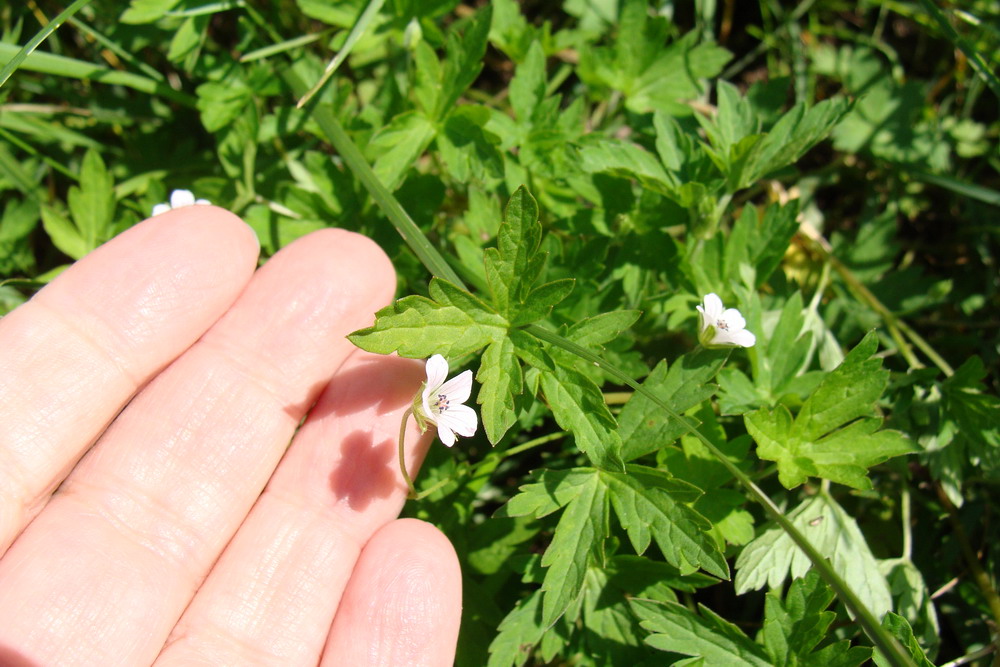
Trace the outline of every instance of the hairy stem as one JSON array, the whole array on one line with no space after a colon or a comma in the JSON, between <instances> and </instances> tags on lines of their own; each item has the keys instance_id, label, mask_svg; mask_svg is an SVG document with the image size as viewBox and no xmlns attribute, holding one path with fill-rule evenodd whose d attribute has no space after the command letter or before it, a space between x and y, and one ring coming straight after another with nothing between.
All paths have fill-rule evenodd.
<instances>
[{"instance_id":1,"label":"hairy stem","mask_svg":"<svg viewBox=\"0 0 1000 667\"><path fill-rule=\"evenodd\" d=\"M408 408L403 414L401 421L398 445L398 451L400 470L408 489L407 499L416 499L418 495L411 478L406 468L404 444L407 420L412 413L412 408Z\"/></svg>"}]
</instances>

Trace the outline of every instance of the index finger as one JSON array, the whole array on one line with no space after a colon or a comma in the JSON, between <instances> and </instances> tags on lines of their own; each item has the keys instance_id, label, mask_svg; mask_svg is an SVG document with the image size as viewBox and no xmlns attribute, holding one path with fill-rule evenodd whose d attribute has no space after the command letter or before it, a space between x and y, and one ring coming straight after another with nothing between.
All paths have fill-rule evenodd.
<instances>
[{"instance_id":1,"label":"index finger","mask_svg":"<svg viewBox=\"0 0 1000 667\"><path fill-rule=\"evenodd\" d=\"M0 472L0 556L43 505L54 489L135 392L201 336L233 303L255 270L258 245L252 231L233 214L212 206L192 206L153 217L130 229L77 262L22 306L0 320Z\"/></svg>"}]
</instances>

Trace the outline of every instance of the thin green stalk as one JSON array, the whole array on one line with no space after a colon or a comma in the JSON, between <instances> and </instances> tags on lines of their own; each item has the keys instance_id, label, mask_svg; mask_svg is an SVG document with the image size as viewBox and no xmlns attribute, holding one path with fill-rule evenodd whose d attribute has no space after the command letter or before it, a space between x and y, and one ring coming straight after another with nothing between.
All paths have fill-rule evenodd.
<instances>
[{"instance_id":1,"label":"thin green stalk","mask_svg":"<svg viewBox=\"0 0 1000 667\"><path fill-rule=\"evenodd\" d=\"M398 443L398 452L400 469L408 490L407 498L411 499L416 499L418 495L406 467L404 441L405 441L406 425L407 420L412 413L412 408L408 408L402 415Z\"/></svg>"},{"instance_id":2,"label":"thin green stalk","mask_svg":"<svg viewBox=\"0 0 1000 667\"><path fill-rule=\"evenodd\" d=\"M954 375L954 369L933 348L930 344L904 321L900 319L879 300L853 273L849 268L833 255L832 250L826 240L814 233L804 235L832 266L858 298L879 314L908 364L913 368L922 368L923 364L913 354L910 343L918 349L948 377ZM910 340L905 340L904 335Z\"/></svg>"},{"instance_id":3,"label":"thin green stalk","mask_svg":"<svg viewBox=\"0 0 1000 667\"><path fill-rule=\"evenodd\" d=\"M27 43L13 55L0 72L0 87L2 87L10 77L36 48L67 20L82 8L91 2L91 0L76 0L46 25ZM7 45L16 48L14 45Z\"/></svg>"},{"instance_id":4,"label":"thin green stalk","mask_svg":"<svg viewBox=\"0 0 1000 667\"><path fill-rule=\"evenodd\" d=\"M39 158L54 170L61 173L74 181L78 181L78 176L66 168L61 162L50 157L40 152L30 145L11 133L0 127L0 137L21 149L31 155Z\"/></svg>"},{"instance_id":5,"label":"thin green stalk","mask_svg":"<svg viewBox=\"0 0 1000 667\"><path fill-rule=\"evenodd\" d=\"M33 52L25 58L20 65L23 69L40 73L94 81L107 84L125 86L144 93L158 95L192 108L196 106L197 99L193 96L175 90L164 83L134 73L117 71L88 62L45 52ZM20 51L16 45L0 43L0 62L8 61L7 66Z\"/></svg>"},{"instance_id":6,"label":"thin green stalk","mask_svg":"<svg viewBox=\"0 0 1000 667\"><path fill-rule=\"evenodd\" d=\"M368 5L362 13L352 28L342 48L328 64L319 80L297 101L296 108L302 109L326 84L350 53L355 45L360 39L368 27L374 20L384 3L384 0L369 0Z\"/></svg>"},{"instance_id":7,"label":"thin green stalk","mask_svg":"<svg viewBox=\"0 0 1000 667\"><path fill-rule=\"evenodd\" d=\"M938 27L953 44L963 51L972 66L986 83L1000 101L1000 80L993 72L992 68L975 48L953 28L946 17L933 0L920 0L920 2L938 25Z\"/></svg>"},{"instance_id":8,"label":"thin green stalk","mask_svg":"<svg viewBox=\"0 0 1000 667\"><path fill-rule=\"evenodd\" d=\"M989 576L983 568L969 540L956 507L948 497L940 483L934 483L935 490L942 505L948 514L949 520L952 525L954 538L958 542L967 566L991 613L995 627L1000 627L1000 597Z\"/></svg>"},{"instance_id":9,"label":"thin green stalk","mask_svg":"<svg viewBox=\"0 0 1000 667\"><path fill-rule=\"evenodd\" d=\"M902 558L910 560L912 555L912 536L911 513L911 499L909 487L904 484L902 488L900 503L901 503L901 520L903 536L902 554Z\"/></svg>"},{"instance_id":10,"label":"thin green stalk","mask_svg":"<svg viewBox=\"0 0 1000 667\"><path fill-rule=\"evenodd\" d=\"M312 116L323 130L343 160L370 193L373 199L428 270L434 275L445 279L454 284L464 288L464 284L458 275L447 263L443 257L424 235L389 190L385 187L374 173L364 157L336 119L330 109L324 105L317 105L312 111ZM297 96L306 88L301 80L289 69L282 74Z\"/></svg>"},{"instance_id":11,"label":"thin green stalk","mask_svg":"<svg viewBox=\"0 0 1000 667\"><path fill-rule=\"evenodd\" d=\"M247 53L240 57L239 62L243 63L250 62L280 54L325 38L333 30L325 30L320 32L304 35L293 39L285 40L277 44L273 44Z\"/></svg>"},{"instance_id":12,"label":"thin green stalk","mask_svg":"<svg viewBox=\"0 0 1000 667\"><path fill-rule=\"evenodd\" d=\"M91 38L105 48L114 53L117 57L143 72L149 78L163 82L167 80L164 74L147 64L136 58L124 48L83 22L73 18L69 18L68 23L78 30Z\"/></svg>"},{"instance_id":13,"label":"thin green stalk","mask_svg":"<svg viewBox=\"0 0 1000 667\"><path fill-rule=\"evenodd\" d=\"M808 557L818 572L850 610L871 640L890 660L895 665L916 666L913 661L896 639L883 628L873 614L836 572L829 562L795 526L757 485L687 419L676 412L647 389L594 353L542 327L533 324L525 327L525 331L540 339L577 355L595 364L651 401L698 439L727 469L748 492L751 498L760 504L775 522L780 526Z\"/></svg>"},{"instance_id":14,"label":"thin green stalk","mask_svg":"<svg viewBox=\"0 0 1000 667\"><path fill-rule=\"evenodd\" d=\"M188 9L176 10L172 10L165 13L165 16L179 18L187 18L217 13L234 9L244 8L246 3L242 0L227 0L227 1L212 3Z\"/></svg>"}]
</instances>

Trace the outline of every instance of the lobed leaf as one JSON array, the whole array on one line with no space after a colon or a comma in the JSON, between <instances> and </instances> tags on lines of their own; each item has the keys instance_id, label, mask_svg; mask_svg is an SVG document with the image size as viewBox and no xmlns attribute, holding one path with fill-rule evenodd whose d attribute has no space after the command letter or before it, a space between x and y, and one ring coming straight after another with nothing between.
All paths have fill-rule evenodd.
<instances>
[{"instance_id":1,"label":"lobed leaf","mask_svg":"<svg viewBox=\"0 0 1000 667\"><path fill-rule=\"evenodd\" d=\"M431 280L431 294L438 297L438 301L416 295L405 297L377 312L375 325L354 332L347 337L355 345L367 351L382 354L397 353L404 357L425 358L437 353L451 359L476 351L492 343L505 340L508 324L505 320L473 295L440 278Z\"/></svg>"},{"instance_id":2,"label":"lobed leaf","mask_svg":"<svg viewBox=\"0 0 1000 667\"><path fill-rule=\"evenodd\" d=\"M586 376L576 370L556 364L554 371L541 373L541 386L556 421L560 427L573 433L578 446L598 468L623 470L624 464L621 457L622 441L616 429L616 422L604 401L600 388Z\"/></svg>"},{"instance_id":3,"label":"lobed leaf","mask_svg":"<svg viewBox=\"0 0 1000 667\"><path fill-rule=\"evenodd\" d=\"M873 331L849 354L838 368L828 374L804 404L797 417L793 417L783 404L774 409L762 409L743 415L747 430L757 443L759 457L777 462L780 482L789 489L803 483L812 475L860 489L872 488L867 475L867 469L890 458L915 451L913 444L897 431L879 430L881 419L863 416L872 412L873 405L884 389L888 373L880 370L882 361L870 358L877 346L877 340Z\"/></svg>"},{"instance_id":4,"label":"lobed leaf","mask_svg":"<svg viewBox=\"0 0 1000 667\"><path fill-rule=\"evenodd\" d=\"M514 345L510 338L505 337L490 344L483 355L476 378L481 385L477 400L482 405L481 414L482 422L489 441L495 446L503 436L516 420L514 405L514 397L522 392L522 379L521 368L515 356Z\"/></svg>"}]
</instances>

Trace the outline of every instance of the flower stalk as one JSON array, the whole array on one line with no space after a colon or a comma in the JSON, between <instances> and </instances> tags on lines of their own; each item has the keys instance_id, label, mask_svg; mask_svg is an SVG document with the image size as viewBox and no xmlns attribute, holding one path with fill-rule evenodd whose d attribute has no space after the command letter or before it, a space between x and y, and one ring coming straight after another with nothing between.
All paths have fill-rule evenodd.
<instances>
[{"instance_id":1,"label":"flower stalk","mask_svg":"<svg viewBox=\"0 0 1000 667\"><path fill-rule=\"evenodd\" d=\"M412 480L407 470L405 458L405 451L404 446L407 420L412 413L412 408L408 408L402 415L398 442L398 451L400 471L408 489L407 499L417 499L417 493Z\"/></svg>"}]
</instances>

